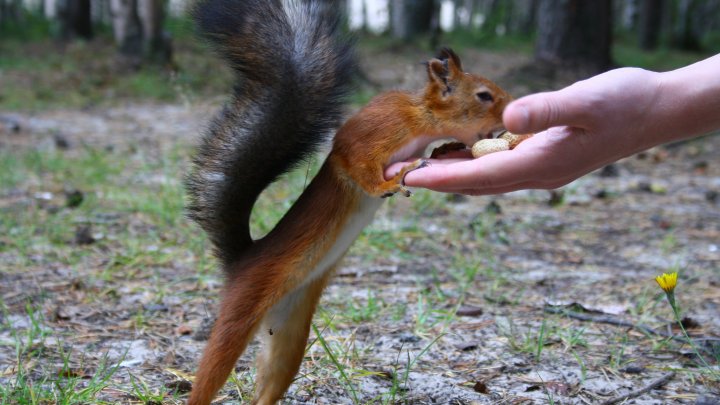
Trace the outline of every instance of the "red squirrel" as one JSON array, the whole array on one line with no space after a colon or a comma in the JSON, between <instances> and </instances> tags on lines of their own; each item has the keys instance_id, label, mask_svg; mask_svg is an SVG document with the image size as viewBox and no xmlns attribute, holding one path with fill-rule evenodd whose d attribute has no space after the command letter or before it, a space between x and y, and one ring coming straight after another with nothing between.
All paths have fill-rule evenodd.
<instances>
[{"instance_id":1,"label":"red squirrel","mask_svg":"<svg viewBox=\"0 0 720 405\"><path fill-rule=\"evenodd\" d=\"M207 232L226 275L219 314L199 365L188 404L208 404L222 386L251 339L258 331L264 345L257 359L255 404L272 404L279 400L292 382L303 358L313 314L322 292L341 258L387 197L396 193L411 195L402 182L406 173L426 164L420 157L430 141L451 136L468 146L502 128L502 112L512 98L492 81L463 71L460 58L449 48L427 62L427 85L417 93L390 91L377 96L339 128L332 140L332 148L320 171L269 235L253 241L249 230L250 213L259 194L276 178L313 155L339 125L342 114L342 98L347 95L355 63L351 42L339 33L339 16L319 1L283 2L276 0L204 0L194 8L194 17L198 27L238 74L233 97L211 123L197 153L187 181L190 216ZM419 158L391 179L385 180L383 172L388 165L415 157Z\"/></svg>"}]
</instances>

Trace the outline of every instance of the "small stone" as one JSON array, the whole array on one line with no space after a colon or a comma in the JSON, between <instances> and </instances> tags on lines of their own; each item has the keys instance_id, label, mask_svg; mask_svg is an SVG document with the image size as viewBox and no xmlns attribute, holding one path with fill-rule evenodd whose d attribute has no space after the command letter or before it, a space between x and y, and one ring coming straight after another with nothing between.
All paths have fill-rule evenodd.
<instances>
[{"instance_id":1,"label":"small stone","mask_svg":"<svg viewBox=\"0 0 720 405\"><path fill-rule=\"evenodd\" d=\"M705 192L705 199L709 202L714 203L718 201L719 194L718 191L714 190L709 190Z\"/></svg>"},{"instance_id":2,"label":"small stone","mask_svg":"<svg viewBox=\"0 0 720 405\"><path fill-rule=\"evenodd\" d=\"M622 372L629 374L640 374L644 372L645 368L641 366L637 366L631 365L619 370Z\"/></svg>"},{"instance_id":3,"label":"small stone","mask_svg":"<svg viewBox=\"0 0 720 405\"><path fill-rule=\"evenodd\" d=\"M695 405L720 405L720 397L716 396L706 395L699 395L696 400Z\"/></svg>"},{"instance_id":4,"label":"small stone","mask_svg":"<svg viewBox=\"0 0 720 405\"><path fill-rule=\"evenodd\" d=\"M489 391L487 386L485 382L479 381L474 384L473 389L476 392L483 394L489 394Z\"/></svg>"},{"instance_id":5,"label":"small stone","mask_svg":"<svg viewBox=\"0 0 720 405\"><path fill-rule=\"evenodd\" d=\"M605 178L612 178L619 177L619 170L615 164L610 164L605 166L599 171L599 176Z\"/></svg>"},{"instance_id":6,"label":"small stone","mask_svg":"<svg viewBox=\"0 0 720 405\"><path fill-rule=\"evenodd\" d=\"M76 228L75 234L75 238L74 240L77 245L87 245L95 243L96 241L92 234L92 230L90 225L81 225Z\"/></svg>"},{"instance_id":7,"label":"small stone","mask_svg":"<svg viewBox=\"0 0 720 405\"><path fill-rule=\"evenodd\" d=\"M71 208L76 208L80 206L84 200L84 195L81 191L77 190L70 190L65 192L66 203L66 207Z\"/></svg>"},{"instance_id":8,"label":"small stone","mask_svg":"<svg viewBox=\"0 0 720 405\"><path fill-rule=\"evenodd\" d=\"M422 339L421 338L413 334L409 333L404 333L399 337L399 341L403 343L414 343L418 342Z\"/></svg>"},{"instance_id":9,"label":"small stone","mask_svg":"<svg viewBox=\"0 0 720 405\"><path fill-rule=\"evenodd\" d=\"M53 135L53 139L56 147L62 150L66 150L71 148L71 144L69 140L62 134L58 132Z\"/></svg>"},{"instance_id":10,"label":"small stone","mask_svg":"<svg viewBox=\"0 0 720 405\"><path fill-rule=\"evenodd\" d=\"M496 200L492 200L491 202L487 204L485 208L485 212L488 213L498 215L502 214L502 208Z\"/></svg>"}]
</instances>

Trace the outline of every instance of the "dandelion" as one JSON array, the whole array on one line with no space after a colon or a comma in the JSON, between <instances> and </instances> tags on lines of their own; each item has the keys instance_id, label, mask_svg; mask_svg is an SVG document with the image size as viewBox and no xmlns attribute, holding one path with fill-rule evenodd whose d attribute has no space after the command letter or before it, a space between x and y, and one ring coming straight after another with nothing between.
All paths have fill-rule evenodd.
<instances>
[{"instance_id":1,"label":"dandelion","mask_svg":"<svg viewBox=\"0 0 720 405\"><path fill-rule=\"evenodd\" d=\"M717 378L718 374L710 367L698 350L696 346L689 336L683 325L680 314L680 310L675 301L675 296L674 291L677 284L677 280L678 276L677 272L672 272L670 273L665 273L656 277L655 280L660 287L665 293L668 301L673 311L676 320L685 338L692 348L696 355L711 374Z\"/></svg>"},{"instance_id":2,"label":"dandelion","mask_svg":"<svg viewBox=\"0 0 720 405\"><path fill-rule=\"evenodd\" d=\"M661 275L656 277L655 279L659 286L664 290L667 295L673 293L677 283L677 279L678 275L676 271L671 273L665 273Z\"/></svg>"}]
</instances>

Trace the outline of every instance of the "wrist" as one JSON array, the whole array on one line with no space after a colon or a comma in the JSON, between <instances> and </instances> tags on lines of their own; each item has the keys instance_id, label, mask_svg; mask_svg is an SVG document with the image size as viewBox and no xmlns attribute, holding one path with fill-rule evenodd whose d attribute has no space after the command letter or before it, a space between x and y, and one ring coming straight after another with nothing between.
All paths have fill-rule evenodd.
<instances>
[{"instance_id":1,"label":"wrist","mask_svg":"<svg viewBox=\"0 0 720 405\"><path fill-rule=\"evenodd\" d=\"M720 128L720 75L716 72L720 71L720 55L713 57L683 68L658 74L659 92L657 99L657 108L655 116L660 117L657 125L660 129L659 139L664 143L700 135L711 131Z\"/></svg>"}]
</instances>

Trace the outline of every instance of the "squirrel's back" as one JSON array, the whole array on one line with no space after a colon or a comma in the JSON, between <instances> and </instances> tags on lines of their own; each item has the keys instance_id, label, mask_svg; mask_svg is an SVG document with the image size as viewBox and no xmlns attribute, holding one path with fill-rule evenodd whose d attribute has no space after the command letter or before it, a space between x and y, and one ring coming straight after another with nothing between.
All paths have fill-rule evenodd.
<instances>
[{"instance_id":1,"label":"squirrel's back","mask_svg":"<svg viewBox=\"0 0 720 405\"><path fill-rule=\"evenodd\" d=\"M331 137L342 116L342 98L346 95L355 66L350 42L338 32L340 19L336 9L321 2L265 0L203 0L194 8L194 17L200 30L237 74L233 97L210 125L195 157L193 168L187 179L189 199L188 213L209 235L218 256L226 264L231 263L252 244L249 228L250 213L259 194L279 176L310 156Z\"/></svg>"}]
</instances>

